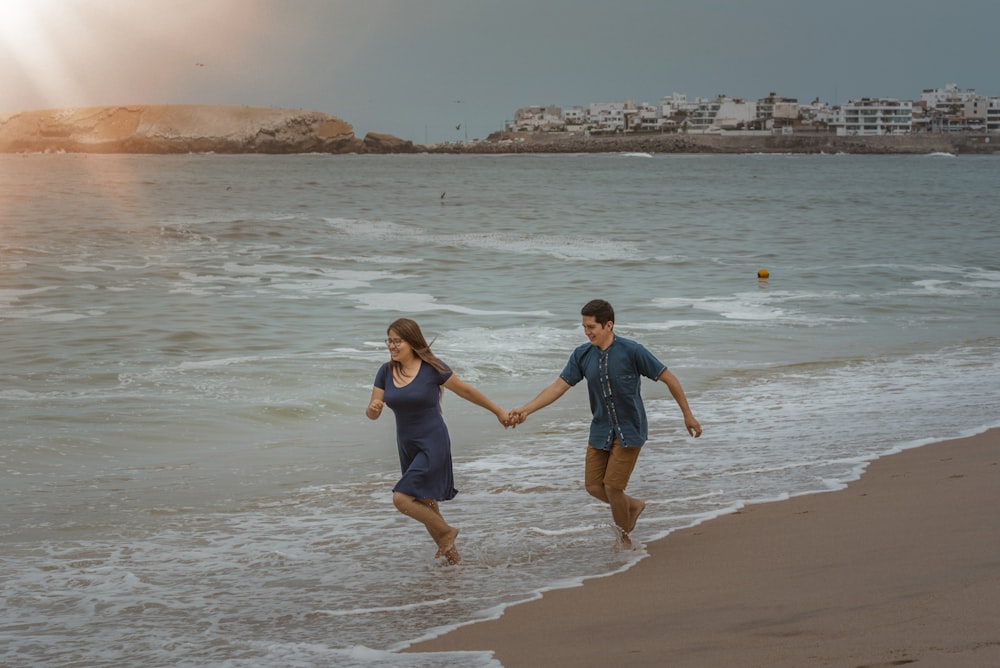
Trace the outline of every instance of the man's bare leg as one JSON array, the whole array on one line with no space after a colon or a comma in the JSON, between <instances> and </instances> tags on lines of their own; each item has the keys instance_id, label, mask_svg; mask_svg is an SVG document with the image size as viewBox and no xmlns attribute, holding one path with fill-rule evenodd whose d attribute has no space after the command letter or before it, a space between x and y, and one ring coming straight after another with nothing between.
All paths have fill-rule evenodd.
<instances>
[{"instance_id":1,"label":"man's bare leg","mask_svg":"<svg viewBox=\"0 0 1000 668\"><path fill-rule=\"evenodd\" d=\"M439 548L434 558L445 556L450 565L457 563L461 560L454 543L460 531L447 524L440 512L437 502L431 499L417 499L401 492L394 492L393 501L396 508L402 513L422 523Z\"/></svg>"},{"instance_id":2,"label":"man's bare leg","mask_svg":"<svg viewBox=\"0 0 1000 668\"><path fill-rule=\"evenodd\" d=\"M630 497L622 490L606 486L606 493L611 509L613 520L620 533L620 540L624 548L631 548L631 541L629 537L627 528L630 521Z\"/></svg>"},{"instance_id":3,"label":"man's bare leg","mask_svg":"<svg viewBox=\"0 0 1000 668\"><path fill-rule=\"evenodd\" d=\"M630 534L634 529L639 516L643 511L646 505L644 501L629 496L629 523L627 530Z\"/></svg>"},{"instance_id":4,"label":"man's bare leg","mask_svg":"<svg viewBox=\"0 0 1000 668\"><path fill-rule=\"evenodd\" d=\"M596 451L588 450L585 474L585 488L590 495L610 505L614 522L620 534L621 543L626 547L631 547L629 535L634 528L638 518L645 508L645 502L630 496L626 494L623 488L619 489L606 483L605 476L607 472L607 459L602 460ZM616 440L611 454L620 449Z\"/></svg>"},{"instance_id":5,"label":"man's bare leg","mask_svg":"<svg viewBox=\"0 0 1000 668\"><path fill-rule=\"evenodd\" d=\"M605 494L610 505L614 522L621 535L621 541L624 547L631 547L631 541L629 535L634 528L639 516L645 508L645 502L628 495L624 491L605 485Z\"/></svg>"}]
</instances>

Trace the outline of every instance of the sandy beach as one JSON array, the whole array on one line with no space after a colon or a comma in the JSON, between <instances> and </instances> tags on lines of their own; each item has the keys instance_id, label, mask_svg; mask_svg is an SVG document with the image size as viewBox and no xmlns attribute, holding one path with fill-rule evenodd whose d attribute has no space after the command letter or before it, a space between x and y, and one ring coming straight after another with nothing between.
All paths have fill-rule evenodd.
<instances>
[{"instance_id":1,"label":"sandy beach","mask_svg":"<svg viewBox=\"0 0 1000 668\"><path fill-rule=\"evenodd\" d=\"M508 608L500 619L468 625L438 638L413 645L408 651L490 650L506 668L545 666L795 667L824 666L867 668L913 664L930 667L1000 667L1000 521L996 518L1000 492L1000 429L976 436L927 445L877 460L847 489L757 505L672 534L647 546L650 556L625 573L588 580L580 587L549 592L537 600ZM634 537L642 541L641 520Z\"/></svg>"}]
</instances>

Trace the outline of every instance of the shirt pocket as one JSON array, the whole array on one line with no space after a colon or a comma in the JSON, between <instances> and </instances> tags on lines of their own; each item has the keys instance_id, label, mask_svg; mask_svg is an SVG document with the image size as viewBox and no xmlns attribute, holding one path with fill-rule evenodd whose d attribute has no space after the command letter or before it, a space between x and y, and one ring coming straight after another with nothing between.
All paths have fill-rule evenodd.
<instances>
[{"instance_id":1,"label":"shirt pocket","mask_svg":"<svg viewBox=\"0 0 1000 668\"><path fill-rule=\"evenodd\" d=\"M641 377L635 373L626 373L614 376L613 389L615 393L627 397L633 397L638 393L640 380Z\"/></svg>"}]
</instances>

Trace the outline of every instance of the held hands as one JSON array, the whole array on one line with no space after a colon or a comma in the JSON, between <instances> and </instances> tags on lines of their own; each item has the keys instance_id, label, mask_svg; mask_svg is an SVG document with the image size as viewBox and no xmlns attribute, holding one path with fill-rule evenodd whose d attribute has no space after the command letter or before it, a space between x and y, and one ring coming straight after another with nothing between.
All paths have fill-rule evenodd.
<instances>
[{"instance_id":1,"label":"held hands","mask_svg":"<svg viewBox=\"0 0 1000 668\"><path fill-rule=\"evenodd\" d=\"M504 423L505 428L509 427L516 428L516 426L523 423L527 419L527 414L517 408L507 412L507 419Z\"/></svg>"},{"instance_id":2,"label":"held hands","mask_svg":"<svg viewBox=\"0 0 1000 668\"><path fill-rule=\"evenodd\" d=\"M515 409L510 411L501 411L497 416L499 422L505 429L510 428L516 428L517 425L523 423L527 416L523 413Z\"/></svg>"}]
</instances>

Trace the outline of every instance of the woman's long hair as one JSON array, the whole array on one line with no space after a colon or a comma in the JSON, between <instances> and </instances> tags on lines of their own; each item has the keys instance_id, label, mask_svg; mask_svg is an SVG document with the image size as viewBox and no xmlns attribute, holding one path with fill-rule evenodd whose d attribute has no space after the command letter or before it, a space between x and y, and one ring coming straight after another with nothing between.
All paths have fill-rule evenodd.
<instances>
[{"instance_id":1,"label":"woman's long hair","mask_svg":"<svg viewBox=\"0 0 1000 668\"><path fill-rule=\"evenodd\" d=\"M414 320L407 318L399 318L390 324L387 330L387 334L393 332L408 343L418 357L432 366L440 373L446 373L447 367L432 352L419 326ZM390 370L400 377L406 377L402 364L395 360L390 359Z\"/></svg>"}]
</instances>

